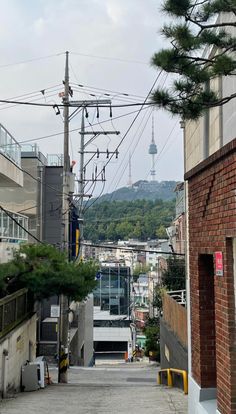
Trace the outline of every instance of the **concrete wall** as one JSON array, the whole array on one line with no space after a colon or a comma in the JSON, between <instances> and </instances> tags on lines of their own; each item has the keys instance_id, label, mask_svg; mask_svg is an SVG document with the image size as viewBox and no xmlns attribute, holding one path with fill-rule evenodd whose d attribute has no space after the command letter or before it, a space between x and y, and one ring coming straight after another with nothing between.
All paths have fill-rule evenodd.
<instances>
[{"instance_id":1,"label":"concrete wall","mask_svg":"<svg viewBox=\"0 0 236 414\"><path fill-rule=\"evenodd\" d=\"M90 295L86 301L78 304L78 317L76 327L74 322L73 324L74 328L71 329L70 333L73 337L70 344L71 358L71 363L75 365L87 366L91 366L93 363L93 355L94 351L93 346L93 295Z\"/></svg>"},{"instance_id":2,"label":"concrete wall","mask_svg":"<svg viewBox=\"0 0 236 414\"><path fill-rule=\"evenodd\" d=\"M187 348L182 345L178 338L175 334L165 322L163 317L160 322L160 348L161 364L161 368L175 368L184 370L188 371L188 357Z\"/></svg>"},{"instance_id":3,"label":"concrete wall","mask_svg":"<svg viewBox=\"0 0 236 414\"><path fill-rule=\"evenodd\" d=\"M10 160L3 154L0 151L0 186L3 187L22 187L23 185L23 172L19 169L17 165L15 164Z\"/></svg>"},{"instance_id":4,"label":"concrete wall","mask_svg":"<svg viewBox=\"0 0 236 414\"><path fill-rule=\"evenodd\" d=\"M43 224L43 240L51 244L61 243L62 227L61 229L62 224L61 223L62 219L61 215L62 203L62 175L63 171L62 167L45 167L45 181L47 185L44 188L43 216L44 217ZM58 189L58 193L52 190L51 187Z\"/></svg>"},{"instance_id":5,"label":"concrete wall","mask_svg":"<svg viewBox=\"0 0 236 414\"><path fill-rule=\"evenodd\" d=\"M8 395L20 390L21 372L21 366L28 360L32 360L35 358L36 346L36 315L33 315L29 320L25 321L2 339L0 342L0 393L3 393L4 387Z\"/></svg>"}]
</instances>

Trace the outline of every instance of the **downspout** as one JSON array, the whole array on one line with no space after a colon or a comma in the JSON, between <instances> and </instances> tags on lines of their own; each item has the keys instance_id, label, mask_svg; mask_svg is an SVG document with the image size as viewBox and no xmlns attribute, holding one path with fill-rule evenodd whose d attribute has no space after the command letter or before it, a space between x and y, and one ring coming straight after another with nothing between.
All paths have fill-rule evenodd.
<instances>
[{"instance_id":1,"label":"downspout","mask_svg":"<svg viewBox=\"0 0 236 414\"><path fill-rule=\"evenodd\" d=\"M2 358L3 362L2 377L2 396L3 398L7 398L7 391L8 373L8 359L9 361L8 354L9 354L7 349L4 349L3 351Z\"/></svg>"},{"instance_id":2,"label":"downspout","mask_svg":"<svg viewBox=\"0 0 236 414\"><path fill-rule=\"evenodd\" d=\"M191 346L191 324L190 301L190 283L189 260L189 225L188 202L188 181L184 181L185 197L185 221L186 219L185 228L185 261L186 283L186 295L187 317L187 324L188 346L188 374L190 378L192 375L192 369ZM181 121L180 125L183 130L183 139L184 161L184 173L186 173L186 129L185 131L186 125L185 121Z\"/></svg>"}]
</instances>

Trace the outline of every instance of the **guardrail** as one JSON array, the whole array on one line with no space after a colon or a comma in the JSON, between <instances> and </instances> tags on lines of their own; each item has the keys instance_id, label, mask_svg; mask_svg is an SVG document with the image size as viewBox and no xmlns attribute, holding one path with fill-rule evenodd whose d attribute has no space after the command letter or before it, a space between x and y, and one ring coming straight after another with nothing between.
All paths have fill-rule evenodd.
<instances>
[{"instance_id":1,"label":"guardrail","mask_svg":"<svg viewBox=\"0 0 236 414\"><path fill-rule=\"evenodd\" d=\"M0 126L0 153L2 153L9 159L19 166L21 166L21 148L19 144L15 139L7 130L1 123Z\"/></svg>"},{"instance_id":2,"label":"guardrail","mask_svg":"<svg viewBox=\"0 0 236 414\"><path fill-rule=\"evenodd\" d=\"M188 378L187 371L173 368L169 368L165 369L160 369L162 370L158 371L157 380L157 384L160 385L161 385L162 376L161 378L162 373L166 373L167 377L167 385L171 387L173 386L173 374L181 375L183 379L183 388L184 394L188 394Z\"/></svg>"},{"instance_id":3,"label":"guardrail","mask_svg":"<svg viewBox=\"0 0 236 414\"><path fill-rule=\"evenodd\" d=\"M3 337L13 329L20 323L33 311L33 301L31 295L29 295L28 289L22 289L18 291L1 299L0 300L0 339Z\"/></svg>"},{"instance_id":4,"label":"guardrail","mask_svg":"<svg viewBox=\"0 0 236 414\"><path fill-rule=\"evenodd\" d=\"M167 292L169 296L173 298L174 300L182 305L186 306L186 290L176 290L174 291L169 291Z\"/></svg>"}]
</instances>

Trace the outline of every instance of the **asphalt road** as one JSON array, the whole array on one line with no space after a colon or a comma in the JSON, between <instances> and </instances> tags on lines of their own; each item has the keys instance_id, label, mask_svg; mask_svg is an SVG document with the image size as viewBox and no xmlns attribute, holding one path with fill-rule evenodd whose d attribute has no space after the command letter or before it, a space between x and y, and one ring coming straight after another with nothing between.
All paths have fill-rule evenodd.
<instances>
[{"instance_id":1,"label":"asphalt road","mask_svg":"<svg viewBox=\"0 0 236 414\"><path fill-rule=\"evenodd\" d=\"M101 366L93 368L83 368L75 367L69 369L69 384L54 384L38 391L18 394L16 397L6 400L0 402L0 414L6 414L99 414L116 414L120 413L125 414L167 414L171 413L180 414L187 414L187 398L181 390L156 385L156 378L158 368L152 365L132 364ZM50 371L51 377L57 379L57 371L54 369Z\"/></svg>"}]
</instances>

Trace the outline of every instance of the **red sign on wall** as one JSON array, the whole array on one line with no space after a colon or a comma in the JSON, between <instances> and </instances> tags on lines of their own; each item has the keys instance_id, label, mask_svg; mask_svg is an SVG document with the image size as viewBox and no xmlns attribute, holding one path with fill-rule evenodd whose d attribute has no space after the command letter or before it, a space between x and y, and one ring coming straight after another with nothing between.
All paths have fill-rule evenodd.
<instances>
[{"instance_id":1,"label":"red sign on wall","mask_svg":"<svg viewBox=\"0 0 236 414\"><path fill-rule=\"evenodd\" d=\"M223 276L223 253L220 251L216 252L215 253L215 265L216 275L219 276Z\"/></svg>"}]
</instances>

